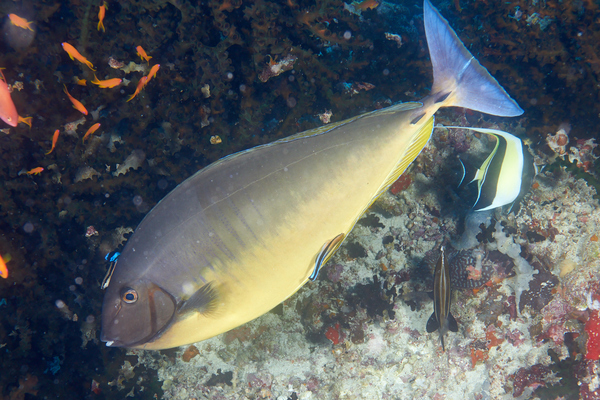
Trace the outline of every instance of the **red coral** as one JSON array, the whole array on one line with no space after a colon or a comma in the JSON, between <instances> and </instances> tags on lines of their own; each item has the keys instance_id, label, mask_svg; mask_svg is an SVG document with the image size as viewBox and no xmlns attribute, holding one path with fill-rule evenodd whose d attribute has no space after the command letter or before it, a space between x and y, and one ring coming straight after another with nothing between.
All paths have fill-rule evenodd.
<instances>
[{"instance_id":1,"label":"red coral","mask_svg":"<svg viewBox=\"0 0 600 400\"><path fill-rule=\"evenodd\" d=\"M99 382L95 381L93 378L90 387L90 391L97 395L99 395L101 392L102 391L100 387Z\"/></svg>"},{"instance_id":2,"label":"red coral","mask_svg":"<svg viewBox=\"0 0 600 400\"><path fill-rule=\"evenodd\" d=\"M390 192L395 195L396 195L400 192L407 189L410 185L412 182L412 178L411 180L410 176L403 174L405 175L402 175L392 184L390 188Z\"/></svg>"},{"instance_id":3,"label":"red coral","mask_svg":"<svg viewBox=\"0 0 600 400\"><path fill-rule=\"evenodd\" d=\"M471 348L471 355L472 367L474 368L478 361L484 361L488 359L488 352L485 350Z\"/></svg>"},{"instance_id":4,"label":"red coral","mask_svg":"<svg viewBox=\"0 0 600 400\"><path fill-rule=\"evenodd\" d=\"M341 336L340 333L340 327L339 323L336 323L335 327L329 327L325 333L325 335L328 339L332 341L334 345L336 345L340 343Z\"/></svg>"},{"instance_id":5,"label":"red coral","mask_svg":"<svg viewBox=\"0 0 600 400\"><path fill-rule=\"evenodd\" d=\"M196 346L192 345L190 345L184 352L182 356L182 360L185 362L190 362L191 359L196 356L200 354L199 351Z\"/></svg>"},{"instance_id":6,"label":"red coral","mask_svg":"<svg viewBox=\"0 0 600 400\"><path fill-rule=\"evenodd\" d=\"M531 388L535 390L538 387L546 385L544 378L551 373L550 368L541 364L536 364L529 368L520 368L515 374L511 376L513 380L513 397L517 397L521 396L526 388Z\"/></svg>"},{"instance_id":7,"label":"red coral","mask_svg":"<svg viewBox=\"0 0 600 400\"><path fill-rule=\"evenodd\" d=\"M600 319L598 311L594 309L590 314L589 318L585 325L585 330L588 335L588 339L586 347L586 353L585 357L589 360L598 360L600 357Z\"/></svg>"},{"instance_id":8,"label":"red coral","mask_svg":"<svg viewBox=\"0 0 600 400\"><path fill-rule=\"evenodd\" d=\"M499 345L504 342L504 338L502 334L496 330L496 329L493 325L489 325L486 330L486 338L488 350ZM500 336L496 337L496 335L497 334Z\"/></svg>"}]
</instances>

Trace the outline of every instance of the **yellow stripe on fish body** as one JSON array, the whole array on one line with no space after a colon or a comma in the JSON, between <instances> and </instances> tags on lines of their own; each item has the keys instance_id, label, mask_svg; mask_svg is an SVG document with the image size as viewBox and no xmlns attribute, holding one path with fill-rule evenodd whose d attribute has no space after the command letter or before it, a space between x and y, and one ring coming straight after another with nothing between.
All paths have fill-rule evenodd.
<instances>
[{"instance_id":1,"label":"yellow stripe on fish body","mask_svg":"<svg viewBox=\"0 0 600 400\"><path fill-rule=\"evenodd\" d=\"M109 279L102 312L102 339L108 345L152 349L162 349L199 341L229 330L264 314L297 291L332 255L363 213L410 164L420 152L432 133L434 113L441 107L458 105L498 115L517 115L523 112L490 75L470 55L442 17L427 0L425 4L425 23L434 69L443 60L457 57L454 76L447 71L436 76L435 87L440 89L418 103L404 103L322 127L227 157L201 170L178 186L149 213L126 244Z\"/></svg>"}]
</instances>

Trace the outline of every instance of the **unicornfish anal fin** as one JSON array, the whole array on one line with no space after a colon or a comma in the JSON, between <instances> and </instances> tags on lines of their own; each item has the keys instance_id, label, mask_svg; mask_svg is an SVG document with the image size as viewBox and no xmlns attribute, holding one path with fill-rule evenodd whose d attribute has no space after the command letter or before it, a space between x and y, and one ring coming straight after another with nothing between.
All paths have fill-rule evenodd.
<instances>
[{"instance_id":1,"label":"unicornfish anal fin","mask_svg":"<svg viewBox=\"0 0 600 400\"><path fill-rule=\"evenodd\" d=\"M331 240L325 243L316 258L314 268L312 274L308 277L312 282L316 279L321 268L325 263L333 254L344 240L346 234L342 233Z\"/></svg>"}]
</instances>

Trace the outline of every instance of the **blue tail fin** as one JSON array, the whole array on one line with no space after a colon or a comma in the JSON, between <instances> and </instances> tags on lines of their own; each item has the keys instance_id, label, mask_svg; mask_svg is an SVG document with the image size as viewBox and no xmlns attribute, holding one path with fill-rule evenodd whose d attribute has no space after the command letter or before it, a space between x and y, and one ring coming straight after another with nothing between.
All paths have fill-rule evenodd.
<instances>
[{"instance_id":1,"label":"blue tail fin","mask_svg":"<svg viewBox=\"0 0 600 400\"><path fill-rule=\"evenodd\" d=\"M481 64L476 60L466 48L446 21L428 0L424 0L424 22L431 60L433 66L434 82L431 93L449 93L443 106L451 106L462 107L493 115L510 117L521 115L523 111Z\"/></svg>"}]
</instances>

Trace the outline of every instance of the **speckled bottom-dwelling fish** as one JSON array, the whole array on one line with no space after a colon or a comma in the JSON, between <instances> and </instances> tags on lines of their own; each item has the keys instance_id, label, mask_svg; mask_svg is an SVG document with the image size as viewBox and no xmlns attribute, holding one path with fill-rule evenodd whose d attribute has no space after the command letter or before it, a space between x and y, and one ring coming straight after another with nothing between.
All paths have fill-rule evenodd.
<instances>
[{"instance_id":1,"label":"speckled bottom-dwelling fish","mask_svg":"<svg viewBox=\"0 0 600 400\"><path fill-rule=\"evenodd\" d=\"M203 169L179 185L149 213L126 244L109 279L102 312L102 339L107 345L151 349L164 349L203 340L241 325L267 312L294 293L326 263L364 212L412 162L426 144L433 130L433 115L441 107L458 106L500 116L519 116L523 111L466 49L436 9L426 0L424 6L424 21L434 72L432 93L420 102L400 104L298 134L282 140L229 156Z\"/></svg>"}]
</instances>

